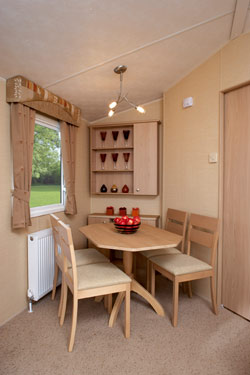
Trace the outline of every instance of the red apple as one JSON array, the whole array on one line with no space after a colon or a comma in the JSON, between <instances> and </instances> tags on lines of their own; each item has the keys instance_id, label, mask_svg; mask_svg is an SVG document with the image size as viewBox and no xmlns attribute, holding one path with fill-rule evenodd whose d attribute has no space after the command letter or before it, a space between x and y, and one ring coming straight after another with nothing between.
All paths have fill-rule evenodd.
<instances>
[{"instance_id":1,"label":"red apple","mask_svg":"<svg viewBox=\"0 0 250 375\"><path fill-rule=\"evenodd\" d=\"M121 219L118 217L117 216L114 220L115 223L118 224L120 223Z\"/></svg>"},{"instance_id":2,"label":"red apple","mask_svg":"<svg viewBox=\"0 0 250 375\"><path fill-rule=\"evenodd\" d=\"M129 218L128 222L126 223L129 225L133 225L134 223L133 219Z\"/></svg>"},{"instance_id":3,"label":"red apple","mask_svg":"<svg viewBox=\"0 0 250 375\"><path fill-rule=\"evenodd\" d=\"M125 223L126 225L129 219L128 216L123 216L122 219Z\"/></svg>"},{"instance_id":4,"label":"red apple","mask_svg":"<svg viewBox=\"0 0 250 375\"><path fill-rule=\"evenodd\" d=\"M123 220L121 219L119 223L121 225L126 225L127 223Z\"/></svg>"},{"instance_id":5,"label":"red apple","mask_svg":"<svg viewBox=\"0 0 250 375\"><path fill-rule=\"evenodd\" d=\"M133 216L133 220L134 224L138 224L142 221L141 220L139 216L135 216L134 218Z\"/></svg>"}]
</instances>

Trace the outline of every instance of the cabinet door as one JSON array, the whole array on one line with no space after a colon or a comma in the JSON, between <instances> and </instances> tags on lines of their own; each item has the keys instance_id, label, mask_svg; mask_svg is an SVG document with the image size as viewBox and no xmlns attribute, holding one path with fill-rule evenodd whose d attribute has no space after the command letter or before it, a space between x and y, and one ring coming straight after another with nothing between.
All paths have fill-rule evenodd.
<instances>
[{"instance_id":1,"label":"cabinet door","mask_svg":"<svg viewBox=\"0 0 250 375\"><path fill-rule=\"evenodd\" d=\"M158 125L156 121L151 123L142 123L134 124L134 193L137 195L158 195Z\"/></svg>"},{"instance_id":2,"label":"cabinet door","mask_svg":"<svg viewBox=\"0 0 250 375\"><path fill-rule=\"evenodd\" d=\"M154 219L145 219L141 218L141 223L142 223L156 227L157 226L156 224L156 220Z\"/></svg>"},{"instance_id":3,"label":"cabinet door","mask_svg":"<svg viewBox=\"0 0 250 375\"><path fill-rule=\"evenodd\" d=\"M97 224L102 223L107 224L105 223L110 223L110 218L105 217L101 216L103 217L88 217L88 222L89 226L91 224Z\"/></svg>"}]
</instances>

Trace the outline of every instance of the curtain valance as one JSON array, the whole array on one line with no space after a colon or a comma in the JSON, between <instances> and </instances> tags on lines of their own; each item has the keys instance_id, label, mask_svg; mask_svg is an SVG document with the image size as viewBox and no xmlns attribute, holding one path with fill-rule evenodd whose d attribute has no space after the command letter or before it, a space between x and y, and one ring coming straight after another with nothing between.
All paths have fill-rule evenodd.
<instances>
[{"instance_id":1,"label":"curtain valance","mask_svg":"<svg viewBox=\"0 0 250 375\"><path fill-rule=\"evenodd\" d=\"M7 79L6 86L6 101L9 103L21 103L25 105L38 111L60 120L76 126L80 125L81 112L79 108L62 98L54 94L22 76L19 75L14 77Z\"/></svg>"}]
</instances>

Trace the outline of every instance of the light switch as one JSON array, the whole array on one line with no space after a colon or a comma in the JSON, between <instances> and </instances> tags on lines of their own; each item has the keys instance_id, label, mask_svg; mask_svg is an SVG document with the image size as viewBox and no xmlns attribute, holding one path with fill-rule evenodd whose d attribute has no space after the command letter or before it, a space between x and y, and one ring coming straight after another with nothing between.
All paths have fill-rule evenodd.
<instances>
[{"instance_id":1,"label":"light switch","mask_svg":"<svg viewBox=\"0 0 250 375\"><path fill-rule=\"evenodd\" d=\"M217 163L218 161L218 153L216 152L211 152L213 153L209 153L208 158L208 162L211 163Z\"/></svg>"}]
</instances>

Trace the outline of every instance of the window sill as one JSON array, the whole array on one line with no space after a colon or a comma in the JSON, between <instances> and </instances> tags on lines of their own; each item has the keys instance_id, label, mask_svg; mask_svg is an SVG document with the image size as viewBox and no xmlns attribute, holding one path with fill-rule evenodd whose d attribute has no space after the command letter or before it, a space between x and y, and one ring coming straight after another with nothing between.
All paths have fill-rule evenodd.
<instances>
[{"instance_id":1,"label":"window sill","mask_svg":"<svg viewBox=\"0 0 250 375\"><path fill-rule=\"evenodd\" d=\"M62 204L53 204L55 205L51 205L38 207L31 208L30 211L31 217L36 217L51 214L57 212L61 212L65 210L65 206Z\"/></svg>"}]
</instances>

